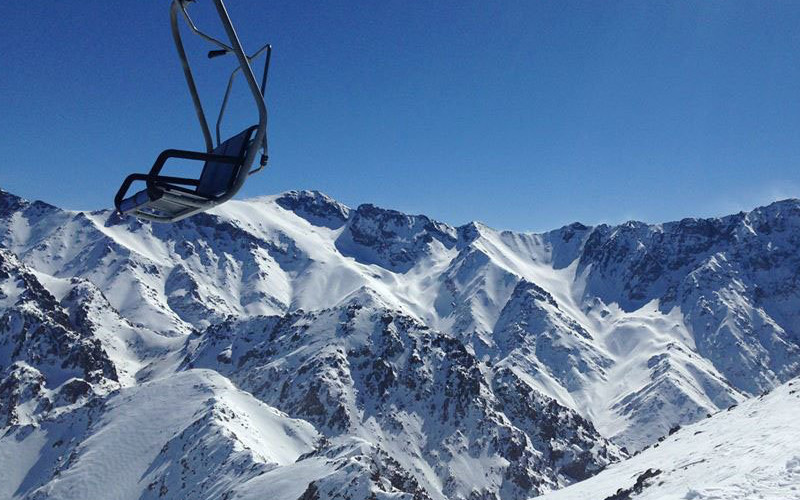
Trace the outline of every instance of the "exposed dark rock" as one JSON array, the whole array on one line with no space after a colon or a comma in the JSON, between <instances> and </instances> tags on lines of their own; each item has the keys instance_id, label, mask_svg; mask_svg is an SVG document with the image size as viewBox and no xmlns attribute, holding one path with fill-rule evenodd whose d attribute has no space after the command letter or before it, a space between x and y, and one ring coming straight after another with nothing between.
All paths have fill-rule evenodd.
<instances>
[{"instance_id":1,"label":"exposed dark rock","mask_svg":"<svg viewBox=\"0 0 800 500\"><path fill-rule=\"evenodd\" d=\"M296 214L314 225L335 229L344 225L350 214L350 209L324 194L317 191L289 191L279 196L275 201L279 206Z\"/></svg>"}]
</instances>

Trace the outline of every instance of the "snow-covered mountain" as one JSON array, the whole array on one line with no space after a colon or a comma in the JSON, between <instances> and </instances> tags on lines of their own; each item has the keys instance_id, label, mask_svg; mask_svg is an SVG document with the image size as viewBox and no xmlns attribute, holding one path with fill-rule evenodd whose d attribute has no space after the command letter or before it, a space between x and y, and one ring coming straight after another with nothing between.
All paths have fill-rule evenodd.
<instances>
[{"instance_id":1,"label":"snow-covered mountain","mask_svg":"<svg viewBox=\"0 0 800 500\"><path fill-rule=\"evenodd\" d=\"M779 386L800 372L800 200L789 200L719 219L692 219L658 225L630 222L616 227L574 224L543 234L502 232L474 222L457 228L434 220L367 205L351 209L318 192L293 192L246 201L234 201L176 224L158 225L121 218L109 211L74 212L0 192L0 470L10 470L0 488L0 498L304 498L523 499L581 481L683 426Z\"/></svg>"}]
</instances>

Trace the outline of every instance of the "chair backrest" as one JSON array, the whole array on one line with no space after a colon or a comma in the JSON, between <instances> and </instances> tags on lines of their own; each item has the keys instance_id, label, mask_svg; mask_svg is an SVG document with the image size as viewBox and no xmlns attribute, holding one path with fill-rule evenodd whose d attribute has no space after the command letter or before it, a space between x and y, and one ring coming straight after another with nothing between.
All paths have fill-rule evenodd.
<instances>
[{"instance_id":1,"label":"chair backrest","mask_svg":"<svg viewBox=\"0 0 800 500\"><path fill-rule=\"evenodd\" d=\"M201 174L196 192L204 197L215 197L223 194L229 189L240 170L247 154L248 146L251 141L251 137L257 127L253 126L221 143L218 147L213 150L213 154L237 157L239 161L235 164L215 161L207 161Z\"/></svg>"}]
</instances>

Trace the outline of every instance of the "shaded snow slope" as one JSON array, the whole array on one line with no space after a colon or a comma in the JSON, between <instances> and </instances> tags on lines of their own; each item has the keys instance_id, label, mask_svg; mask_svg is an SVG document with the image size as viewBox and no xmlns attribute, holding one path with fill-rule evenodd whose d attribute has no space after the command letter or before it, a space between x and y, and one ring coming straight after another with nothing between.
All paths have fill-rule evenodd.
<instances>
[{"instance_id":1,"label":"shaded snow slope","mask_svg":"<svg viewBox=\"0 0 800 500\"><path fill-rule=\"evenodd\" d=\"M800 412L800 381L796 379L767 394L751 399L728 411L724 410L706 419L683 428L634 457L612 466L590 479L538 498L544 500L625 499L652 500L740 500L757 498L775 500L800 499Z\"/></svg>"}]
</instances>

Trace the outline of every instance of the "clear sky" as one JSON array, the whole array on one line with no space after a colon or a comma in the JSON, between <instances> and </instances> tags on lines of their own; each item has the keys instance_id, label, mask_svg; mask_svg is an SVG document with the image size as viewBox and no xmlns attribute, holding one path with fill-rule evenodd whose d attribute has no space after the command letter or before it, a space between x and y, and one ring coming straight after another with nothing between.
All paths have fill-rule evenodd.
<instances>
[{"instance_id":1,"label":"clear sky","mask_svg":"<svg viewBox=\"0 0 800 500\"><path fill-rule=\"evenodd\" d=\"M800 1L610 1L456 0L382 1L226 0L244 44L252 50L267 40L275 46L269 89L271 163L268 170L251 178L238 197L250 197L294 189L318 189L351 206L369 202L458 224L477 219L495 227L522 230L547 230L575 220L593 224L634 218L652 222L733 212L784 197L800 197ZM33 2L29 0L0 1L0 147L0 186L30 199L42 199L66 208L93 209L108 207L125 174L148 169L159 152L167 148L202 149L203 143L170 36L167 0ZM212 116L222 94L231 60L205 60L204 44L192 43L200 85ZM226 129L231 133L251 123L254 116L241 86ZM194 7L199 25L212 27L210 1L200 0Z\"/></svg>"}]
</instances>

